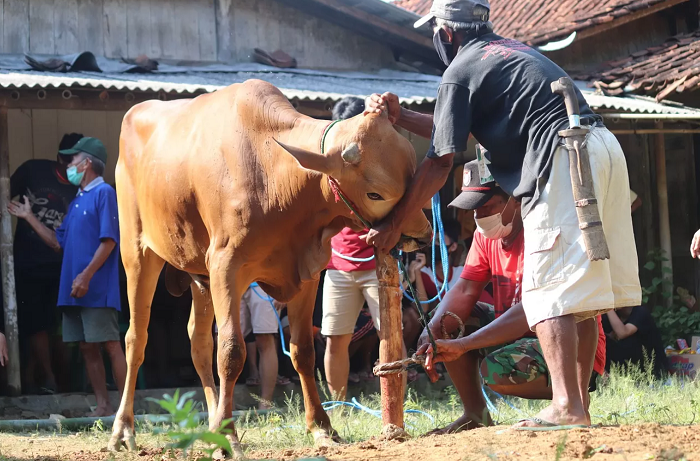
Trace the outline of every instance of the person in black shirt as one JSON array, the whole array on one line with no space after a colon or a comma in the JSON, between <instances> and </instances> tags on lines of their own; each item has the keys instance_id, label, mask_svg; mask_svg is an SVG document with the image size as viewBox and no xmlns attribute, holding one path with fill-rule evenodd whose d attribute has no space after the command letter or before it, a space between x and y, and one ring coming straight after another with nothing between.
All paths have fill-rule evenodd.
<instances>
[{"instance_id":1,"label":"person in black shirt","mask_svg":"<svg viewBox=\"0 0 700 461\"><path fill-rule=\"evenodd\" d=\"M579 90L574 89L580 108L580 117L568 117L563 99L551 91L551 83L567 75L558 65L525 44L494 34L489 19L490 7L487 0L434 0L429 14L415 24L419 27L429 22L433 28L435 49L447 67L439 87L434 115L422 114L402 108L395 94L373 95L368 98L366 113L388 113L389 120L410 131L431 139L431 146L402 199L385 218L367 233L367 242L387 253L398 243L406 218L414 213L443 186L451 171L455 154L466 151L470 133L486 151L478 155L480 183L495 181L505 192L521 202L525 240L522 302L530 328L537 333L552 380L552 403L535 417L519 422L518 426L588 425L587 392L597 345L598 332L595 316L614 308L639 305L642 301L630 212L629 182L625 158L620 145L589 107ZM586 142L600 217L611 255L609 260L591 262L588 258L580 230L573 196L568 152L558 134L561 129L581 125L589 129ZM493 226L502 227L509 223L495 222Z\"/></svg>"},{"instance_id":2,"label":"person in black shirt","mask_svg":"<svg viewBox=\"0 0 700 461\"><path fill-rule=\"evenodd\" d=\"M661 377L668 372L668 366L664 349L659 330L647 309L641 306L623 308L616 311L609 311L603 318L603 327L607 337L606 356L606 370L609 371L611 364L624 365L630 363L646 370L647 361L651 360L653 376Z\"/></svg>"},{"instance_id":3,"label":"person in black shirt","mask_svg":"<svg viewBox=\"0 0 700 461\"><path fill-rule=\"evenodd\" d=\"M51 365L50 336L56 329L59 312L57 308L57 299L61 268L62 256L46 245L24 220L18 220L14 240L15 267L19 333L24 350L28 350L28 359L24 371L25 388L29 394L35 392L52 393L56 391L56 380ZM45 226L55 231L61 224L68 206L77 193L77 187L69 183L66 177L67 160L57 154L57 160L34 159L24 162L11 177L11 197L27 196L34 214ZM59 150L72 148L83 136L77 133L71 133L63 136L59 146ZM45 380L39 390L34 377L37 365Z\"/></svg>"}]
</instances>

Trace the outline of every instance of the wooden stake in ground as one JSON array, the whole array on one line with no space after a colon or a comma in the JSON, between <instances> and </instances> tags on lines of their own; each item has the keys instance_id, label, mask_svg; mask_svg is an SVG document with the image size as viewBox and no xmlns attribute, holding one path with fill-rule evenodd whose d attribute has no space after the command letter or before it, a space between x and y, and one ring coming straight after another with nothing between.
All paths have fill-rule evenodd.
<instances>
[{"instance_id":1,"label":"wooden stake in ground","mask_svg":"<svg viewBox=\"0 0 700 461\"><path fill-rule=\"evenodd\" d=\"M379 284L380 336L380 344L379 359L380 363L388 363L398 361L403 358L403 350L401 302L398 267L396 259L388 254L383 254L375 251L376 259L376 271ZM400 428L404 428L403 413L404 383L402 373L396 373L380 377L382 409L382 419L385 426L391 424Z\"/></svg>"},{"instance_id":2,"label":"wooden stake in ground","mask_svg":"<svg viewBox=\"0 0 700 461\"><path fill-rule=\"evenodd\" d=\"M7 209L10 198L10 178L9 155L8 126L8 109L0 106L0 211L1 215L0 224L0 247L2 286L4 298L4 317L5 333L7 340L9 363L7 363L8 389L11 395L16 396L21 394L20 366L19 359L17 311L14 266L12 225L11 217Z\"/></svg>"}]
</instances>

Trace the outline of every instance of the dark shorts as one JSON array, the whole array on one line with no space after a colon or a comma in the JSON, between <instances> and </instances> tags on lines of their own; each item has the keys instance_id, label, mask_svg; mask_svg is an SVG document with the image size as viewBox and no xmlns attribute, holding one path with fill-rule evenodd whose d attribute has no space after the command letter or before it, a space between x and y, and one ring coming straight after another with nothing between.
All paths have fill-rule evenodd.
<instances>
[{"instance_id":1,"label":"dark shorts","mask_svg":"<svg viewBox=\"0 0 700 461\"><path fill-rule=\"evenodd\" d=\"M62 333L64 342L74 342L83 341L89 343L100 343L110 341L120 341L119 323L118 325L119 312L115 309L111 308L88 308L69 306L71 307L63 307L63 324Z\"/></svg>"},{"instance_id":2,"label":"dark shorts","mask_svg":"<svg viewBox=\"0 0 700 461\"><path fill-rule=\"evenodd\" d=\"M18 270L15 275L19 335L23 337L27 337L43 331L53 333L57 326L60 312L57 307L57 300L60 280L58 276L37 276Z\"/></svg>"}]
</instances>

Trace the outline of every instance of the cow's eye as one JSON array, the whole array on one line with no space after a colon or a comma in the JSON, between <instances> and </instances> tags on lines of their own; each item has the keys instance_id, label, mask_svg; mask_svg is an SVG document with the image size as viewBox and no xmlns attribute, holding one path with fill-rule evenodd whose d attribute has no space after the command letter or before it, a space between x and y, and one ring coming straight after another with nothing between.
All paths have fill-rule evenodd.
<instances>
[{"instance_id":1,"label":"cow's eye","mask_svg":"<svg viewBox=\"0 0 700 461\"><path fill-rule=\"evenodd\" d=\"M376 193L367 193L367 197L371 200L376 201L382 201L384 200L382 196Z\"/></svg>"}]
</instances>

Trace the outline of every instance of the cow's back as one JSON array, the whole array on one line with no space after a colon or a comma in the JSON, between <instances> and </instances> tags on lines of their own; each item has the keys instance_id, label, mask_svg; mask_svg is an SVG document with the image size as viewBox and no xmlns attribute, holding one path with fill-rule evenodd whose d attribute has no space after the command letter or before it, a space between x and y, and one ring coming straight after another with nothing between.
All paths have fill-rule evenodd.
<instances>
[{"instance_id":1,"label":"cow's back","mask_svg":"<svg viewBox=\"0 0 700 461\"><path fill-rule=\"evenodd\" d=\"M120 156L117 167L117 185L120 202L120 212L132 220L139 220L136 232L140 245L149 247L172 265L192 273L206 273L205 256L211 240L224 229L226 234L220 238L234 239L234 246L244 240L251 229L251 222L260 217L260 206L271 206L268 179L268 172L299 171L292 158L272 158L270 146L272 136L292 129L297 113L277 89L267 83L254 81L232 86L194 99L164 102L151 101L137 105L125 115L120 141ZM125 207L137 210L131 214Z\"/></svg>"}]
</instances>

